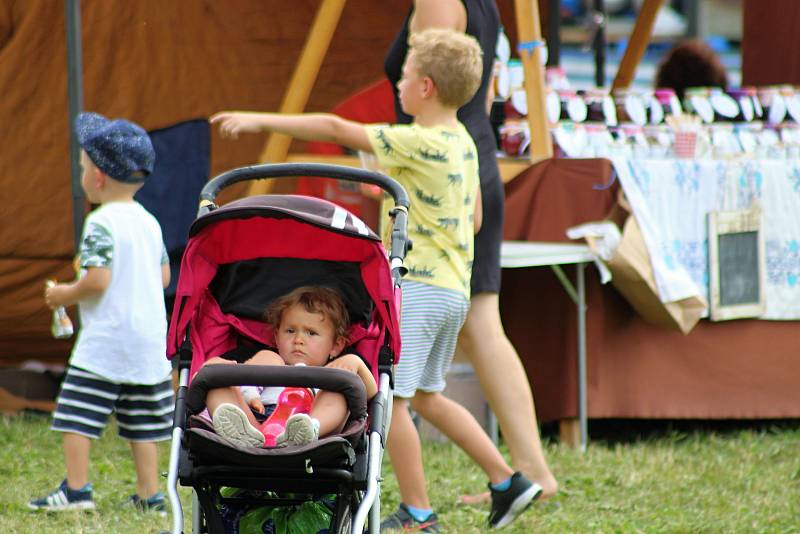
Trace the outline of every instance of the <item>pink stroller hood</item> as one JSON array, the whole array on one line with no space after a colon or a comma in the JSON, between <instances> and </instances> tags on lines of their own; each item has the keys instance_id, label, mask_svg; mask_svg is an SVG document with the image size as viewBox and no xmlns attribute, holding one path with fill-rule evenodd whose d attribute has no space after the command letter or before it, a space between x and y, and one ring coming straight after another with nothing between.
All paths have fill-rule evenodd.
<instances>
[{"instance_id":1,"label":"pink stroller hood","mask_svg":"<svg viewBox=\"0 0 800 534\"><path fill-rule=\"evenodd\" d=\"M399 291L395 291L386 252L378 237L354 216L335 204L316 198L296 196L260 195L234 201L197 219L190 230L190 238L181 264L174 307L169 329L167 349L169 359L177 354L188 332L192 347L191 377L207 359L230 351L241 337L269 345L273 344L271 331L263 321L254 317L247 318L224 312L209 288L221 267L250 260L275 259L319 260L357 265L361 281L375 307L369 324L356 324L351 328L350 341L376 372L379 348L387 341L396 361L400 351L399 310Z\"/></svg>"}]
</instances>

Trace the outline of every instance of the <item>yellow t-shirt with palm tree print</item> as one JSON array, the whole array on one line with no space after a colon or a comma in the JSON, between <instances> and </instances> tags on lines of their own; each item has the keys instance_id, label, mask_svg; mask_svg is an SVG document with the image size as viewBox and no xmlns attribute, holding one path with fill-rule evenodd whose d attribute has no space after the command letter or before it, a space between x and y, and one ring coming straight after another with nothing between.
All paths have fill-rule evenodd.
<instances>
[{"instance_id":1,"label":"yellow t-shirt with palm tree print","mask_svg":"<svg viewBox=\"0 0 800 534\"><path fill-rule=\"evenodd\" d=\"M423 127L415 124L405 125L367 125L366 131L381 168L405 187L411 199L409 214L409 235L413 242L413 248L408 254L405 264L408 269L407 279L461 292L469 299L474 237L474 212L479 183L477 150L471 136L460 122L456 127ZM388 225L384 223L383 242L388 243Z\"/></svg>"}]
</instances>

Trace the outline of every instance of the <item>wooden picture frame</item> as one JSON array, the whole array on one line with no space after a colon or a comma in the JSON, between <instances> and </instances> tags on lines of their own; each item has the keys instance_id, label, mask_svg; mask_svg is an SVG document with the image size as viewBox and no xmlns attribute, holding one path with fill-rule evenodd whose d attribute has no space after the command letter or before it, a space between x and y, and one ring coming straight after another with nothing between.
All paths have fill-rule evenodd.
<instances>
[{"instance_id":1,"label":"wooden picture frame","mask_svg":"<svg viewBox=\"0 0 800 534\"><path fill-rule=\"evenodd\" d=\"M708 220L710 317L712 321L760 317L765 311L765 254L763 233L761 229L761 210L757 205L748 209L712 212L708 213Z\"/></svg>"}]
</instances>

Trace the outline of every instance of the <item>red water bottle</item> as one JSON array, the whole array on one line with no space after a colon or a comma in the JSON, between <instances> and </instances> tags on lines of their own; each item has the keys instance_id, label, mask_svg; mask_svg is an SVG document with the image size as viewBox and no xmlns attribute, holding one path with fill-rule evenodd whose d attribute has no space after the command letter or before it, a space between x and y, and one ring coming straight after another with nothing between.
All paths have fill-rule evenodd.
<instances>
[{"instance_id":1,"label":"red water bottle","mask_svg":"<svg viewBox=\"0 0 800 534\"><path fill-rule=\"evenodd\" d=\"M275 408L271 415L265 420L260 429L265 438L264 447L274 447L278 436L283 433L288 418L297 413L310 413L312 408L314 396L313 392L309 388L289 387L285 387L278 397L277 403Z\"/></svg>"}]
</instances>

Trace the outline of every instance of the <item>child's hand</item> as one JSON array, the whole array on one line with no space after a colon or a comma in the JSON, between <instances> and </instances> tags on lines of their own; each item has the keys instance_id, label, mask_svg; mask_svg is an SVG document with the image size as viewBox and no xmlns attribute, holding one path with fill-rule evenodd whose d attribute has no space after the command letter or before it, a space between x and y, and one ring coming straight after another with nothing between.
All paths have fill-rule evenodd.
<instances>
[{"instance_id":1,"label":"child's hand","mask_svg":"<svg viewBox=\"0 0 800 534\"><path fill-rule=\"evenodd\" d=\"M221 112L213 115L208 121L212 124L219 124L219 130L222 137L237 139L240 133L256 133L262 131L262 127L258 118L259 114L255 113L237 112Z\"/></svg>"},{"instance_id":2,"label":"child's hand","mask_svg":"<svg viewBox=\"0 0 800 534\"><path fill-rule=\"evenodd\" d=\"M325 367L342 369L353 373L359 376L364 384L367 397L367 399L371 399L377 392L377 384L372 374L367 366L361 358L354 354L346 354L335 359L327 364Z\"/></svg>"},{"instance_id":3,"label":"child's hand","mask_svg":"<svg viewBox=\"0 0 800 534\"><path fill-rule=\"evenodd\" d=\"M47 306L51 309L55 309L60 306L66 305L68 301L67 297L68 295L68 288L66 284L57 284L45 288L44 295Z\"/></svg>"},{"instance_id":4,"label":"child's hand","mask_svg":"<svg viewBox=\"0 0 800 534\"><path fill-rule=\"evenodd\" d=\"M252 409L261 414L265 414L265 408L263 404L259 398L255 397L248 401L248 404Z\"/></svg>"},{"instance_id":5,"label":"child's hand","mask_svg":"<svg viewBox=\"0 0 800 534\"><path fill-rule=\"evenodd\" d=\"M363 363L359 357L353 354L346 354L335 359L326 364L325 367L332 368L336 368L351 372L351 373L358 374L358 372Z\"/></svg>"}]
</instances>

